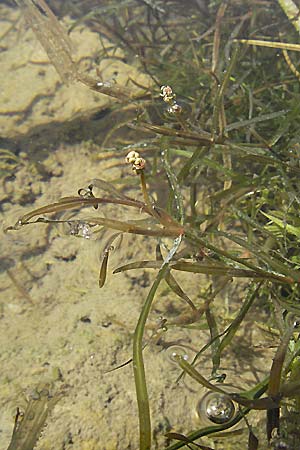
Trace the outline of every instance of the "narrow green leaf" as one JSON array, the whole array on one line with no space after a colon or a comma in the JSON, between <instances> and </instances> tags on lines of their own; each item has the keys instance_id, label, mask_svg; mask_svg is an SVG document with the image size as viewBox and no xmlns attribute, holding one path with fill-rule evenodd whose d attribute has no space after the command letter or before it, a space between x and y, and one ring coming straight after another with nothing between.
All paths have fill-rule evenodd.
<instances>
[{"instance_id":1,"label":"narrow green leaf","mask_svg":"<svg viewBox=\"0 0 300 450\"><path fill-rule=\"evenodd\" d=\"M180 236L174 240L174 244L168 255L164 260L147 296L144 304L135 330L133 342L133 366L135 381L137 399L139 415L140 435L140 450L151 450L151 431L150 410L147 389L145 371L142 352L143 350L143 339L145 326L151 307L154 297L160 283L164 278L169 269L169 265L181 242L182 237Z\"/></svg>"},{"instance_id":2,"label":"narrow green leaf","mask_svg":"<svg viewBox=\"0 0 300 450\"><path fill-rule=\"evenodd\" d=\"M276 224L278 227L287 232L294 235L298 238L300 238L300 227L296 227L285 222L284 220L280 219L273 215L265 213L266 212L261 211L262 214L266 217L272 222Z\"/></svg>"}]
</instances>

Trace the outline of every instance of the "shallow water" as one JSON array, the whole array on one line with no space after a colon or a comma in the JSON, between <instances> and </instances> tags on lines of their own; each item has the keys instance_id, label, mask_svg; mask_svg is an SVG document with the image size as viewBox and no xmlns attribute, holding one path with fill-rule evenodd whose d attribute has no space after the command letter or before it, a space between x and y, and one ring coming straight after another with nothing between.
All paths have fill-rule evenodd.
<instances>
[{"instance_id":1,"label":"shallow water","mask_svg":"<svg viewBox=\"0 0 300 450\"><path fill-rule=\"evenodd\" d=\"M95 240L64 235L61 227L38 224L1 235L0 277L1 281L0 354L1 393L0 398L0 450L5 450L9 445L17 407L25 408L27 395L40 383L53 382L53 393L63 393L47 421L47 427L37 445L37 449L123 450L138 449L138 420L134 384L131 363L115 371L110 371L131 358L132 336L141 306L153 278L153 272L148 270L112 275L112 268L155 251L155 240L132 236L126 237L110 258L108 282L101 290L98 286L99 268L104 236L100 234ZM0 115L1 149L6 152L5 167L1 168L1 218L3 229L13 224L25 213L62 197L74 195L96 177L113 181L129 175L124 162L124 155L115 151L103 152L101 145L108 132L120 116L108 115L114 101L77 83L67 86L62 82L33 33L26 25L18 8L10 6L10 2L1 2L0 6L1 86ZM196 382L189 380L176 384L180 371L165 348L173 343L192 354L208 339L209 331L180 330L170 327L164 339L164 344L152 342L145 350L146 369L154 433L154 448L163 449L167 441L163 434L173 429L182 433L200 426L200 421L196 413L197 402L205 393ZM269 368L265 366L264 357L269 363L272 349L266 350L266 337L246 327L234 354L227 354L226 365L222 369L228 373L228 383L246 389L263 377ZM99 35L82 22L70 34L77 62L88 74L95 73L99 48ZM125 84L129 76L142 84L150 81L148 77L139 73L136 67L114 58L100 62L99 68L106 80L117 75L118 83ZM161 316L167 314L172 320L181 309L165 286L160 289L146 332L148 339L157 327ZM68 14L67 2L49 1L66 28L91 7L93 2L75 2L72 19ZM234 284L224 298L219 300L221 314L230 316L235 309L242 287ZM196 296L199 280L195 277L179 277L187 292ZM202 371L209 373L210 358L201 359ZM256 308L247 320L263 317L264 312ZM238 442L247 442L247 432L243 432ZM130 139L124 130L124 135L115 133L115 138ZM249 343L256 348L249 358ZM111 206L103 214L116 214ZM224 449L221 439L215 448ZM112 138L108 147L115 146ZM256 423L262 418L257 414Z\"/></svg>"}]
</instances>

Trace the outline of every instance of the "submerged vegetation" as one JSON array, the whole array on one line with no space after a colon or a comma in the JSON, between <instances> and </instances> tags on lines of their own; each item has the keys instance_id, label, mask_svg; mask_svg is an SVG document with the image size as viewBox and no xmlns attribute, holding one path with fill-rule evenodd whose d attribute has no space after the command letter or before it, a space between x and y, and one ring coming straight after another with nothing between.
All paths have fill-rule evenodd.
<instances>
[{"instance_id":1,"label":"submerged vegetation","mask_svg":"<svg viewBox=\"0 0 300 450\"><path fill-rule=\"evenodd\" d=\"M112 184L96 177L87 187L73 186L78 195L63 198L23 215L9 231L39 223L64 224L66 233L87 238L98 236L104 229L112 231L105 245L99 275L99 287L104 287L107 275L109 255L116 241L125 233L140 234L156 241L156 253L118 267L114 273L149 268L155 271L153 282L145 297L133 337L132 363L139 411L140 450L153 449L150 407L144 363L145 327L158 287L164 280L173 294L183 300L182 312L170 325L198 330L206 328L211 336L204 346L199 346L190 362L177 351L173 356L182 377L191 377L214 395L205 410L210 423L200 429L168 432L166 450L209 448L200 438L221 433L240 422L249 435L248 450L266 447L296 449L299 445L300 351L299 330L300 308L299 298L300 266L299 242L300 166L299 116L300 76L291 50L300 50L295 43L299 39L298 8L292 1L188 1L102 1L78 19L74 8L72 29L84 22L99 34L99 39L108 38L112 47L103 46L98 59L114 56L121 47L127 60L138 65L151 81L150 86L141 86L131 79L126 86L81 72L73 61L68 36L44 0L16 0L19 7L64 82L80 82L95 91L112 97L111 115L124 113L124 120L111 128L103 146L121 156L132 168L126 180L132 186L132 177L140 183L137 197L125 194L124 183ZM221 362L224 355L238 345L235 337L243 328L253 304L266 312L267 323L256 324L277 337L273 359L264 363L270 369L268 375L246 390L225 388ZM240 307L225 325L216 305L216 299L226 291L230 292L234 279ZM179 272L199 275L199 289L194 299L185 293L176 278ZM258 436L248 413L254 410L265 411L265 437ZM131 128L130 141L113 143L113 133L121 127ZM201 357L205 351L211 355L210 377L201 373ZM295 427L287 431L284 419L290 415L297 418ZM163 199L155 189L158 179L164 180L165 193ZM112 215L101 213L108 204L114 206L116 212ZM159 330L167 333L169 319L164 319ZM12 445L8 448L32 448Z\"/></svg>"}]
</instances>

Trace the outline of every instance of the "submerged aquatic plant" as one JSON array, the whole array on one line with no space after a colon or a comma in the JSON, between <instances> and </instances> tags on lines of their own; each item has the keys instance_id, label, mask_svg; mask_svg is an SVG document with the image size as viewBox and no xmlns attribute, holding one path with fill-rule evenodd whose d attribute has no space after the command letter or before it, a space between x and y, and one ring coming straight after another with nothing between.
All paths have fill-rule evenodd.
<instances>
[{"instance_id":1,"label":"submerged aquatic plant","mask_svg":"<svg viewBox=\"0 0 300 450\"><path fill-rule=\"evenodd\" d=\"M98 285L103 288L107 276L108 260L115 240L125 233L146 236L157 240L155 257L127 263L117 268L115 273L144 268L156 270L155 278L146 297L134 332L132 358L140 422L140 450L150 450L152 446L151 418L144 363L144 333L150 310L160 284L165 281L172 292L189 306L172 323L179 327L195 327L204 323L210 334L210 340L197 351L191 363L175 353L174 358L183 375L190 376L206 389L227 399L235 405L235 412L221 421L185 434L173 432L166 435L177 442L166 446L168 450L182 448L209 448L197 440L202 437L225 431L242 421L249 433L248 450L258 449L259 441L246 416L252 410L265 410L266 437L271 446L282 436L280 413L287 399L293 399L295 411L299 412L299 284L300 280L299 231L299 137L298 133L299 97L299 84L283 58L278 64L275 54L266 65L257 52L251 52L243 44L254 44L294 50L295 44L275 44L273 35L267 40L252 39L253 34L268 27L270 20L263 21L264 3L254 1L253 10L238 2L235 10L226 2L210 2L208 18L203 12L205 2L198 2L192 19L175 0L172 7L164 8L158 2L122 2L111 9L108 2L81 20L89 20L100 35L107 35L131 55L138 51L141 69L153 79L154 86L151 94L138 95L130 88L95 79L78 71L72 59L68 38L44 1L17 0L18 4L62 79L67 82L82 82L89 88L117 99L122 106L129 103L138 109L137 119L129 124L131 128L142 134L142 141L121 146L127 163L131 164L141 188L140 200L127 195L120 189L102 179L95 179L87 187L79 188L77 195L66 197L26 213L9 230L15 230L37 223L66 224L70 233L89 238L104 229L113 231L104 247ZM231 392L219 386L225 377L221 372L221 360L227 350L234 348L233 340L243 327L254 302L270 313L270 323L280 335L269 375L246 391L235 389ZM215 304L216 298L235 279L245 279L241 287L240 306L225 328ZM210 276L209 286L199 306L186 294L176 279L177 272ZM140 213L131 220L102 215L100 206L109 205ZM156 177L164 177L168 186L168 198L162 206L154 197ZM206 350L211 350L211 377L206 378L196 366ZM75 210L79 217L67 219L64 213ZM277 71L269 71L270 64L279 66ZM183 15L179 28L177 22L180 11ZM115 9L121 12L120 16L110 14ZM267 14L279 14L279 8ZM146 148L152 149L144 158ZM246 33L251 39L241 39ZM233 45L235 38L241 46Z\"/></svg>"},{"instance_id":2,"label":"submerged aquatic plant","mask_svg":"<svg viewBox=\"0 0 300 450\"><path fill-rule=\"evenodd\" d=\"M24 412L17 409L12 437L8 450L18 450L22 449L27 450L31 450L35 447L43 429L45 426L48 416L61 397L61 394L53 394L53 386L49 383L43 383L36 387L29 393L28 398L27 405Z\"/></svg>"}]
</instances>

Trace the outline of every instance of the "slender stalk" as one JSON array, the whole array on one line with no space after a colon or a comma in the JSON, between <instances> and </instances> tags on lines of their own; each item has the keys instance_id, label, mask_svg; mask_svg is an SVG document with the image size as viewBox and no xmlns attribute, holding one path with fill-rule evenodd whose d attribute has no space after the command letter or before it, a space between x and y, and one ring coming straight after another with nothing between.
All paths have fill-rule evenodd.
<instances>
[{"instance_id":1,"label":"slender stalk","mask_svg":"<svg viewBox=\"0 0 300 450\"><path fill-rule=\"evenodd\" d=\"M300 32L300 27L299 10L296 4L291 0L278 0L278 2L290 21L294 26L297 31Z\"/></svg>"},{"instance_id":2,"label":"slender stalk","mask_svg":"<svg viewBox=\"0 0 300 450\"><path fill-rule=\"evenodd\" d=\"M289 343L293 333L294 329L294 320L291 314L287 318L289 323L287 328L283 336L275 354L271 368L270 373L270 378L268 386L267 394L271 399L275 399L279 395L281 382L281 377L285 358ZM280 411L279 407L267 410L267 421L266 428L268 441L270 441L272 437L273 429L280 429Z\"/></svg>"},{"instance_id":3,"label":"slender stalk","mask_svg":"<svg viewBox=\"0 0 300 450\"><path fill-rule=\"evenodd\" d=\"M141 170L140 173L140 180L142 192L144 200L145 203L150 210L152 209L151 207L151 203L147 188L146 183L145 177L144 170Z\"/></svg>"},{"instance_id":4,"label":"slender stalk","mask_svg":"<svg viewBox=\"0 0 300 450\"><path fill-rule=\"evenodd\" d=\"M174 202L176 210L176 220L183 224L185 220L185 216L183 200L182 195L178 181L177 177L171 166L169 159L169 155L170 151L166 148L162 153L162 160L168 179L171 188L170 195L170 199L172 204L174 199Z\"/></svg>"},{"instance_id":5,"label":"slender stalk","mask_svg":"<svg viewBox=\"0 0 300 450\"><path fill-rule=\"evenodd\" d=\"M140 450L151 450L151 424L149 402L146 381L142 350L143 352L143 338L145 325L149 314L154 297L160 283L167 273L169 268L169 263L179 247L182 237L182 235L175 239L173 246L163 263L151 288L144 304L135 330L133 342L133 367L135 380L139 417L140 439Z\"/></svg>"},{"instance_id":6,"label":"slender stalk","mask_svg":"<svg viewBox=\"0 0 300 450\"><path fill-rule=\"evenodd\" d=\"M238 39L234 42L239 42L244 44L251 45L266 47L278 49L282 49L294 51L300 52L300 45L298 44L294 44L282 42L270 41L262 40L242 39Z\"/></svg>"}]
</instances>

